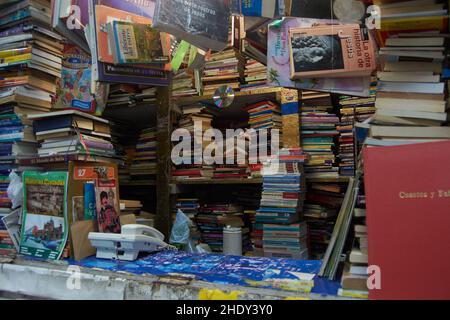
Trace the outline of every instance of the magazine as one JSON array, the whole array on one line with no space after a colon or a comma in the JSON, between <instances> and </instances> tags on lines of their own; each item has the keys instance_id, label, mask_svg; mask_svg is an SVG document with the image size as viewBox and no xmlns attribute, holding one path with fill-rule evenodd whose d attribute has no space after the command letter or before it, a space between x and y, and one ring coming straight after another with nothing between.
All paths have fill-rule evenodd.
<instances>
[{"instance_id":1,"label":"magazine","mask_svg":"<svg viewBox=\"0 0 450 320\"><path fill-rule=\"evenodd\" d=\"M23 176L24 203L23 210L23 220L20 245L20 254L51 260L56 260L60 258L64 250L67 241L68 233L67 206L67 188L68 172L52 172L44 173L40 172L24 171Z\"/></svg>"}]
</instances>

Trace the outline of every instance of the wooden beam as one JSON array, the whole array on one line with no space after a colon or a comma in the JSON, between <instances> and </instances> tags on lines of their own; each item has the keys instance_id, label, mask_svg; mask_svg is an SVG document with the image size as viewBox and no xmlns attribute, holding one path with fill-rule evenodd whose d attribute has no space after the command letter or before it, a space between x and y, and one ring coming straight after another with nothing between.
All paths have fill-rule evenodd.
<instances>
[{"instance_id":1,"label":"wooden beam","mask_svg":"<svg viewBox=\"0 0 450 320\"><path fill-rule=\"evenodd\" d=\"M170 196L171 166L171 134L172 130L171 125L171 111L172 107L171 94L171 87L159 87L157 94L158 104L157 117L157 141L158 145L157 150L157 195L157 208L155 226L160 231L166 236L166 240L168 240L172 225L172 214Z\"/></svg>"}]
</instances>

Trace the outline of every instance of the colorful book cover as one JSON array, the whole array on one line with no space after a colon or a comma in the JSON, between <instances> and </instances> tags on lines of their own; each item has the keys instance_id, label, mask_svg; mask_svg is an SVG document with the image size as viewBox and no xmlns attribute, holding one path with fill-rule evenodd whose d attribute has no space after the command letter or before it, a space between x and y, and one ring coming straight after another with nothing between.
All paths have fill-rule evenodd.
<instances>
[{"instance_id":1,"label":"colorful book cover","mask_svg":"<svg viewBox=\"0 0 450 320\"><path fill-rule=\"evenodd\" d=\"M247 0L241 2L241 14L245 16L253 16L273 18L278 16L278 0Z\"/></svg>"},{"instance_id":2,"label":"colorful book cover","mask_svg":"<svg viewBox=\"0 0 450 320\"><path fill-rule=\"evenodd\" d=\"M20 248L20 254L51 260L56 260L60 258L64 250L67 241L68 233L67 202L67 186L68 172L50 172L46 173L26 171L23 174L23 185L24 199L21 237Z\"/></svg>"},{"instance_id":3,"label":"colorful book cover","mask_svg":"<svg viewBox=\"0 0 450 320\"><path fill-rule=\"evenodd\" d=\"M267 56L268 84L279 87L284 87L338 93L347 95L362 96L369 96L370 92L370 76L366 77L338 78L322 78L302 79L298 81L291 80L290 73L289 29L293 28L310 28L314 25L319 23L324 24L331 24L331 20L322 20L299 18L283 18L285 19L275 21L268 26L268 51Z\"/></svg>"},{"instance_id":4,"label":"colorful book cover","mask_svg":"<svg viewBox=\"0 0 450 320\"><path fill-rule=\"evenodd\" d=\"M107 63L113 64L114 62L113 52L108 37L108 24L114 21L124 21L142 24L152 25L152 20L141 16L124 11L101 5L96 5L95 10L96 26L97 42L98 60L102 62Z\"/></svg>"},{"instance_id":5,"label":"colorful book cover","mask_svg":"<svg viewBox=\"0 0 450 320\"><path fill-rule=\"evenodd\" d=\"M153 19L155 11L156 4L156 0L147 0L143 1L129 0L123 1L125 0L99 0L98 3L99 5L103 5L120 10L150 19Z\"/></svg>"},{"instance_id":6,"label":"colorful book cover","mask_svg":"<svg viewBox=\"0 0 450 320\"><path fill-rule=\"evenodd\" d=\"M95 188L95 182L88 182L84 184L84 219L87 220L96 220L97 218L96 209Z\"/></svg>"},{"instance_id":7,"label":"colorful book cover","mask_svg":"<svg viewBox=\"0 0 450 320\"><path fill-rule=\"evenodd\" d=\"M118 196L118 186L115 180L103 179L99 179L96 186L95 191L96 200L97 218L100 233L121 233L120 216L120 209Z\"/></svg>"},{"instance_id":8,"label":"colorful book cover","mask_svg":"<svg viewBox=\"0 0 450 320\"><path fill-rule=\"evenodd\" d=\"M114 60L116 64L164 64L169 62L168 55L164 56L164 52L159 31L153 28L148 25L132 23L120 21L114 21L108 25L108 31L112 48Z\"/></svg>"},{"instance_id":9,"label":"colorful book cover","mask_svg":"<svg viewBox=\"0 0 450 320\"><path fill-rule=\"evenodd\" d=\"M63 54L63 64L61 77L58 81L59 83L54 109L73 109L85 112L94 113L96 108L95 98L91 92L91 58L75 45L66 45Z\"/></svg>"},{"instance_id":10,"label":"colorful book cover","mask_svg":"<svg viewBox=\"0 0 450 320\"><path fill-rule=\"evenodd\" d=\"M298 79L316 77L324 77L333 76L338 77L361 76L369 76L376 67L374 48L372 41L366 29L361 29L359 25L355 24L341 25L323 26L308 28L291 28L289 34L290 63L291 69L291 79Z\"/></svg>"}]
</instances>

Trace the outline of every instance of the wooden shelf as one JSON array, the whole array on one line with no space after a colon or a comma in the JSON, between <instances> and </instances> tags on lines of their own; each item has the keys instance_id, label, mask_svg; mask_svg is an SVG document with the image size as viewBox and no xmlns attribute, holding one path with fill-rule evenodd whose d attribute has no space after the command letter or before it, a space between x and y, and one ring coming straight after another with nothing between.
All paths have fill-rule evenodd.
<instances>
[{"instance_id":1,"label":"wooden shelf","mask_svg":"<svg viewBox=\"0 0 450 320\"><path fill-rule=\"evenodd\" d=\"M257 102L264 99L277 99L277 94L282 92L283 88L279 87L273 87L264 89L254 90L239 92L235 92L235 97L232 106L235 105ZM173 98L174 104L180 106L198 103L202 103L214 105L213 96L207 96L198 96L182 98Z\"/></svg>"},{"instance_id":2,"label":"wooden shelf","mask_svg":"<svg viewBox=\"0 0 450 320\"><path fill-rule=\"evenodd\" d=\"M338 178L318 178L310 179L306 178L306 182L309 183L347 183L350 181L350 177L340 177Z\"/></svg>"},{"instance_id":3,"label":"wooden shelf","mask_svg":"<svg viewBox=\"0 0 450 320\"><path fill-rule=\"evenodd\" d=\"M172 179L172 184L179 185L249 185L253 184L255 185L262 184L264 180L260 179L208 179L178 180Z\"/></svg>"},{"instance_id":4,"label":"wooden shelf","mask_svg":"<svg viewBox=\"0 0 450 320\"><path fill-rule=\"evenodd\" d=\"M125 186L123 187L132 186L156 186L156 181L131 181L129 182L124 182L120 183L120 186Z\"/></svg>"}]
</instances>

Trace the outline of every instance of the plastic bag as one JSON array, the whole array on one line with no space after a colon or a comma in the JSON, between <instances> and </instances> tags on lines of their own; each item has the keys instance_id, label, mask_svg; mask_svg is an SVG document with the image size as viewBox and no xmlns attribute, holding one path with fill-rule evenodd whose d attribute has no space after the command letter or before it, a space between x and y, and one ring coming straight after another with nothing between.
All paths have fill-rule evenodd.
<instances>
[{"instance_id":1,"label":"plastic bag","mask_svg":"<svg viewBox=\"0 0 450 320\"><path fill-rule=\"evenodd\" d=\"M188 245L190 241L190 228L192 225L192 221L180 210L178 210L176 217L176 219L171 232L170 241L171 244L177 244Z\"/></svg>"},{"instance_id":2,"label":"plastic bag","mask_svg":"<svg viewBox=\"0 0 450 320\"><path fill-rule=\"evenodd\" d=\"M22 206L23 202L23 185L21 177L14 171L12 171L9 176L10 182L10 183L7 190L8 198L11 200L12 204L12 209Z\"/></svg>"}]
</instances>

